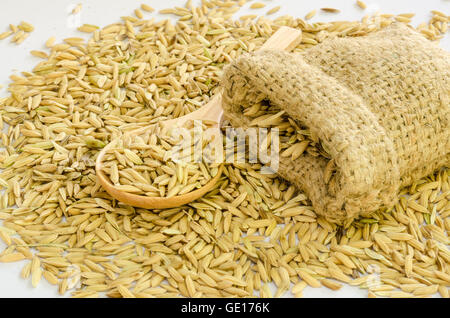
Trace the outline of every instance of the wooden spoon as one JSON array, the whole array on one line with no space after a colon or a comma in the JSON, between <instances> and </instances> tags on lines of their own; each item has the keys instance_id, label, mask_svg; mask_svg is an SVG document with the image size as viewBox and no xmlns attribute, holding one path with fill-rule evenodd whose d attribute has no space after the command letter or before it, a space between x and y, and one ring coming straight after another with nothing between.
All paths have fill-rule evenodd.
<instances>
[{"instance_id":1,"label":"wooden spoon","mask_svg":"<svg viewBox=\"0 0 450 318\"><path fill-rule=\"evenodd\" d=\"M150 209L161 209L177 207L193 201L203 196L212 189L221 176L223 169L223 165L219 167L218 173L202 187L194 191L182 195L174 196L169 198L144 196L128 193L117 189L109 180L102 171L102 161L107 151L116 145L116 141L113 141L101 150L97 158L96 163L96 174L99 181L103 187L111 196L119 201L132 206ZM184 116L174 119L161 122L162 129L172 127L182 127L184 123L190 120L206 120L218 123L219 126L223 114L221 93L218 93L205 105L199 109ZM261 46L260 50L268 49L291 50L301 42L301 32L300 30L282 26ZM144 127L128 133L134 135L143 133L149 127Z\"/></svg>"}]
</instances>

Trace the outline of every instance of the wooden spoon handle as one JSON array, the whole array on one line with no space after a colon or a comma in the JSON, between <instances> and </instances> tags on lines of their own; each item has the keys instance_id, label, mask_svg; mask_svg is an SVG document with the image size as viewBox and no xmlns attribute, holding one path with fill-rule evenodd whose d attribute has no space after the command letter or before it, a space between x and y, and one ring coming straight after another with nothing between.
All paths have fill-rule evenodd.
<instances>
[{"instance_id":1,"label":"wooden spoon handle","mask_svg":"<svg viewBox=\"0 0 450 318\"><path fill-rule=\"evenodd\" d=\"M210 99L210 101L199 109L184 116L163 122L163 127L166 128L173 126L175 124L182 126L187 120L206 120L215 121L219 123L223 115L222 104L222 99L221 92L220 92ZM276 49L289 51L296 47L301 41L302 35L301 30L288 27L282 26L263 44L259 50L272 49Z\"/></svg>"},{"instance_id":2,"label":"wooden spoon handle","mask_svg":"<svg viewBox=\"0 0 450 318\"><path fill-rule=\"evenodd\" d=\"M282 26L263 44L259 50L272 49L276 49L290 51L296 47L301 42L302 36L301 30L297 29L289 28L291 27Z\"/></svg>"}]
</instances>

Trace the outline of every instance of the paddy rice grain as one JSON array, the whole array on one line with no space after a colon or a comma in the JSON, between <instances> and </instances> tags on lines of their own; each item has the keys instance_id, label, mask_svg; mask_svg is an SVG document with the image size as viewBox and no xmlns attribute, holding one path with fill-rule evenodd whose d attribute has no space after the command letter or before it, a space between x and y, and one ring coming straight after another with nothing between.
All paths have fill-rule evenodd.
<instances>
[{"instance_id":1,"label":"paddy rice grain","mask_svg":"<svg viewBox=\"0 0 450 318\"><path fill-rule=\"evenodd\" d=\"M266 4L259 2L254 2L256 3L252 3L250 6L251 9L258 9L263 8L267 5Z\"/></svg>"},{"instance_id":2,"label":"paddy rice grain","mask_svg":"<svg viewBox=\"0 0 450 318\"><path fill-rule=\"evenodd\" d=\"M137 18L142 19L143 19L143 14L141 10L137 9L135 9L134 12Z\"/></svg>"},{"instance_id":3,"label":"paddy rice grain","mask_svg":"<svg viewBox=\"0 0 450 318\"><path fill-rule=\"evenodd\" d=\"M363 10L367 8L367 6L363 1L359 0L357 0L356 3L362 10L363 8Z\"/></svg>"},{"instance_id":4,"label":"paddy rice grain","mask_svg":"<svg viewBox=\"0 0 450 318\"><path fill-rule=\"evenodd\" d=\"M310 11L310 12L306 14L305 19L308 20L312 19L316 14L317 12L317 10L314 10Z\"/></svg>"},{"instance_id":5,"label":"paddy rice grain","mask_svg":"<svg viewBox=\"0 0 450 318\"><path fill-rule=\"evenodd\" d=\"M51 48L54 44L54 43L56 40L56 38L54 37L50 37L45 43L45 44L47 48Z\"/></svg>"},{"instance_id":6,"label":"paddy rice grain","mask_svg":"<svg viewBox=\"0 0 450 318\"><path fill-rule=\"evenodd\" d=\"M141 4L141 9L147 12L152 12L156 10L150 6L146 4Z\"/></svg>"},{"instance_id":7,"label":"paddy rice grain","mask_svg":"<svg viewBox=\"0 0 450 318\"><path fill-rule=\"evenodd\" d=\"M34 56L45 59L48 58L48 54L47 53L42 51L32 50L30 53Z\"/></svg>"},{"instance_id":8,"label":"paddy rice grain","mask_svg":"<svg viewBox=\"0 0 450 318\"><path fill-rule=\"evenodd\" d=\"M87 33L91 33L96 31L99 27L94 25L88 24L84 24L76 29L78 30L78 31Z\"/></svg>"},{"instance_id":9,"label":"paddy rice grain","mask_svg":"<svg viewBox=\"0 0 450 318\"><path fill-rule=\"evenodd\" d=\"M271 9L267 11L266 15L270 15L275 13L279 11L281 7L282 6L278 6L274 7Z\"/></svg>"},{"instance_id":10,"label":"paddy rice grain","mask_svg":"<svg viewBox=\"0 0 450 318\"><path fill-rule=\"evenodd\" d=\"M339 13L340 11L340 10L333 8L321 8L322 11L330 13Z\"/></svg>"},{"instance_id":11,"label":"paddy rice grain","mask_svg":"<svg viewBox=\"0 0 450 318\"><path fill-rule=\"evenodd\" d=\"M17 26L13 24L9 24L9 26L10 30L14 33L17 33L19 30Z\"/></svg>"},{"instance_id":12,"label":"paddy rice grain","mask_svg":"<svg viewBox=\"0 0 450 318\"><path fill-rule=\"evenodd\" d=\"M7 32L0 33L0 40L1 40L5 39L10 36L15 32L11 31L5 31Z\"/></svg>"}]
</instances>

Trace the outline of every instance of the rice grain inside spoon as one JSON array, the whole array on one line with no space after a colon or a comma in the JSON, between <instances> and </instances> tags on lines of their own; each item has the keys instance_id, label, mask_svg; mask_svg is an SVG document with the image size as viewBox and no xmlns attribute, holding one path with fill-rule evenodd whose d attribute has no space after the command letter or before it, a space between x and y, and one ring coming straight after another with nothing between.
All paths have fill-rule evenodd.
<instances>
[{"instance_id":1,"label":"rice grain inside spoon","mask_svg":"<svg viewBox=\"0 0 450 318\"><path fill-rule=\"evenodd\" d=\"M117 141L113 140L112 142L102 149L97 158L96 163L96 174L99 181L103 187L111 196L119 201L132 206L149 209L161 209L177 207L191 202L203 196L213 188L221 176L223 169L223 165L221 165L216 175L204 185L198 189L188 193L168 198L162 197L149 197L125 192L118 189L112 184L102 170L102 162L107 151L115 146ZM162 130L172 127L182 127L187 121L194 120L206 120L212 122L216 122L219 127L223 113L222 106L222 95L218 93L210 99L208 103L199 109L193 112L181 117L161 122ZM301 32L300 30L282 26L261 46L260 50L268 49L291 50L301 42ZM144 127L128 133L129 134L139 134L145 131L148 127Z\"/></svg>"}]
</instances>

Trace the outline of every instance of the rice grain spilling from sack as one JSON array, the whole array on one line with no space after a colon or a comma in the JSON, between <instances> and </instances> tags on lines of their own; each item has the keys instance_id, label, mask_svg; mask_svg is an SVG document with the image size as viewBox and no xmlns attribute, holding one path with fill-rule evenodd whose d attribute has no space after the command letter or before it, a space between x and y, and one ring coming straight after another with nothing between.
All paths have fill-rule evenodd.
<instances>
[{"instance_id":1,"label":"rice grain spilling from sack","mask_svg":"<svg viewBox=\"0 0 450 318\"><path fill-rule=\"evenodd\" d=\"M307 153L295 159L281 156L279 174L306 192L311 200L316 212L339 224L348 223L359 216L369 216L379 209L392 207L397 201L399 190L450 162L450 54L425 39L422 35L400 24L395 24L383 30L360 38L333 38L297 54L274 51L268 51L240 57L224 71L224 110L233 125L248 127L251 122L244 110L267 98L276 110L283 110L300 126L305 126L317 136L336 166L333 184L325 182L330 179L325 177L329 159Z\"/></svg>"}]
</instances>

